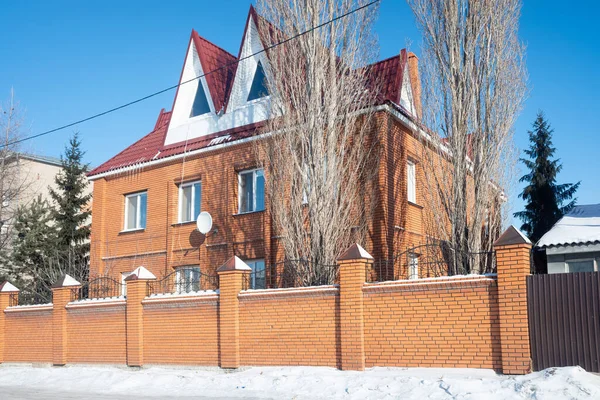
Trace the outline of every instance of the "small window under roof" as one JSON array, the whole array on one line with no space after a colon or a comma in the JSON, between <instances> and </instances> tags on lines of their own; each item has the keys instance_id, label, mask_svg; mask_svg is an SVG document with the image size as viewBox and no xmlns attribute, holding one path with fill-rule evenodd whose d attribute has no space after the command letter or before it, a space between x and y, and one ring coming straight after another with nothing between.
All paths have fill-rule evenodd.
<instances>
[{"instance_id":1,"label":"small window under roof","mask_svg":"<svg viewBox=\"0 0 600 400\"><path fill-rule=\"evenodd\" d=\"M211 111L208 102L202 83L201 79L198 79L198 86L190 115L190 118L208 113Z\"/></svg>"},{"instance_id":2,"label":"small window under roof","mask_svg":"<svg viewBox=\"0 0 600 400\"><path fill-rule=\"evenodd\" d=\"M258 62L247 101L251 101L257 99L267 96L269 94L266 85L266 79L263 67L260 61Z\"/></svg>"}]
</instances>

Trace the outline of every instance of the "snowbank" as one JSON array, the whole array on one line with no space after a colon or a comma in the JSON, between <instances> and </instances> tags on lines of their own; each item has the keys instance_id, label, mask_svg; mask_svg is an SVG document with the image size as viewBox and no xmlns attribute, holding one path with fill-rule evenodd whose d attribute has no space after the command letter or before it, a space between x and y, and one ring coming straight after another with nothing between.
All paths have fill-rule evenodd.
<instances>
[{"instance_id":1,"label":"snowbank","mask_svg":"<svg viewBox=\"0 0 600 400\"><path fill-rule=\"evenodd\" d=\"M148 396L158 398L169 398L197 396L215 396L236 398L247 397L281 399L442 399L600 399L600 377L586 372L578 367L554 368L524 376L502 376L488 370L463 369L375 368L363 372L341 371L330 368L310 367L254 367L231 372L215 369L152 367L134 371L123 367L104 367L70 366L58 368L4 365L0 369L0 394L4 388L32 388L45 391L78 392L84 391L101 394Z\"/></svg>"}]
</instances>

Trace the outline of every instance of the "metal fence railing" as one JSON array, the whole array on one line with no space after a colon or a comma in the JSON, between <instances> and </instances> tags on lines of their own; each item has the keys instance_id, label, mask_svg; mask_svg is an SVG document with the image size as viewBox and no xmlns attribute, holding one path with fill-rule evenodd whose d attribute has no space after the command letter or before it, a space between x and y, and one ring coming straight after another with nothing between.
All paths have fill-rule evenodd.
<instances>
[{"instance_id":1,"label":"metal fence railing","mask_svg":"<svg viewBox=\"0 0 600 400\"><path fill-rule=\"evenodd\" d=\"M210 290L215 290L219 288L218 275L209 275L201 272L199 267L178 268L178 269L159 280L147 282L147 296L162 294L179 294L192 293Z\"/></svg>"},{"instance_id":2,"label":"metal fence railing","mask_svg":"<svg viewBox=\"0 0 600 400\"><path fill-rule=\"evenodd\" d=\"M304 260L287 260L281 262L272 264L263 268L244 275L243 286L243 290L261 289L302 287L328 285L336 283L338 279L338 265L322 264Z\"/></svg>"},{"instance_id":3,"label":"metal fence railing","mask_svg":"<svg viewBox=\"0 0 600 400\"><path fill-rule=\"evenodd\" d=\"M27 289L23 289L16 293L11 294L9 298L9 306L26 305L30 305L47 304L52 303L52 294L40 293Z\"/></svg>"},{"instance_id":4,"label":"metal fence railing","mask_svg":"<svg viewBox=\"0 0 600 400\"><path fill-rule=\"evenodd\" d=\"M496 260L494 252L463 252L455 250L445 242L427 244L410 247L403 251L396 254L393 258L386 260L378 260L368 267L365 273L365 282L375 282L434 277L440 277L473 274L483 274L496 272Z\"/></svg>"},{"instance_id":5,"label":"metal fence railing","mask_svg":"<svg viewBox=\"0 0 600 400\"><path fill-rule=\"evenodd\" d=\"M122 283L110 277L102 276L83 283L80 287L71 289L71 301L90 299L99 299L119 297L125 294Z\"/></svg>"}]
</instances>

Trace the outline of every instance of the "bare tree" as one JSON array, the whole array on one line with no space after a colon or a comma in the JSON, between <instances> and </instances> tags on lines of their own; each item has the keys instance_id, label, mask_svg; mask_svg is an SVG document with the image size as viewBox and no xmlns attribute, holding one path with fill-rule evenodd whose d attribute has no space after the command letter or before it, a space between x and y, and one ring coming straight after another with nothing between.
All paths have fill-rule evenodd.
<instances>
[{"instance_id":1,"label":"bare tree","mask_svg":"<svg viewBox=\"0 0 600 400\"><path fill-rule=\"evenodd\" d=\"M377 6L370 6L268 51L267 82L274 117L266 124L265 131L271 133L268 139L258 142L258 157L263 160L267 176L270 210L287 259L304 260L308 262L298 264L297 276L306 284L332 283L334 270L323 266L335 264L338 255L354 240L363 240L366 235L370 212L366 199L371 195L367 187L374 170L375 143L369 136L373 112L365 107L371 104L375 93L370 86L367 65L374 59L376 44L372 29L377 10ZM268 44L280 42L369 3L362 0L258 0L258 10L260 15L259 32Z\"/></svg>"},{"instance_id":2,"label":"bare tree","mask_svg":"<svg viewBox=\"0 0 600 400\"><path fill-rule=\"evenodd\" d=\"M527 74L524 59L525 49L518 37L521 0L407 0L415 15L424 40L421 70L423 86L423 124L436 132L427 136L424 155L429 197L427 201L434 211L431 220L432 229L440 239L446 239L460 255L490 249L494 234L498 229L504 194L503 188L511 187L516 159L513 144L513 126L525 100Z\"/></svg>"},{"instance_id":3,"label":"bare tree","mask_svg":"<svg viewBox=\"0 0 600 400\"><path fill-rule=\"evenodd\" d=\"M11 88L9 100L4 104L0 104L0 130L2 135L0 139L0 253L5 254L9 249L12 241L14 221L19 200L31 185L26 176L26 171L22 170L19 158L20 145L16 141L24 136L24 117L18 102L15 101L14 92Z\"/></svg>"}]
</instances>

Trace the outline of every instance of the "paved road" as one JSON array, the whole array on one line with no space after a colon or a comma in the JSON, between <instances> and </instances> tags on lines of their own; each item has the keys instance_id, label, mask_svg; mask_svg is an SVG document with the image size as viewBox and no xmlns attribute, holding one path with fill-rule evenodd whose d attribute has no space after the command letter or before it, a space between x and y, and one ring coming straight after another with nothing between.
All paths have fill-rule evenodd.
<instances>
[{"instance_id":1,"label":"paved road","mask_svg":"<svg viewBox=\"0 0 600 400\"><path fill-rule=\"evenodd\" d=\"M5 400L43 400L47 399L56 400L79 400L83 399L88 400L155 400L164 399L164 396L154 397L143 397L127 395L105 394L97 394L86 392L77 393L75 392L64 392L48 390L39 390L30 388L10 387L0 387L0 399ZM233 399L228 397L195 397L169 397L173 399L198 400L228 400ZM247 398L247 400L260 400L256 398Z\"/></svg>"}]
</instances>

